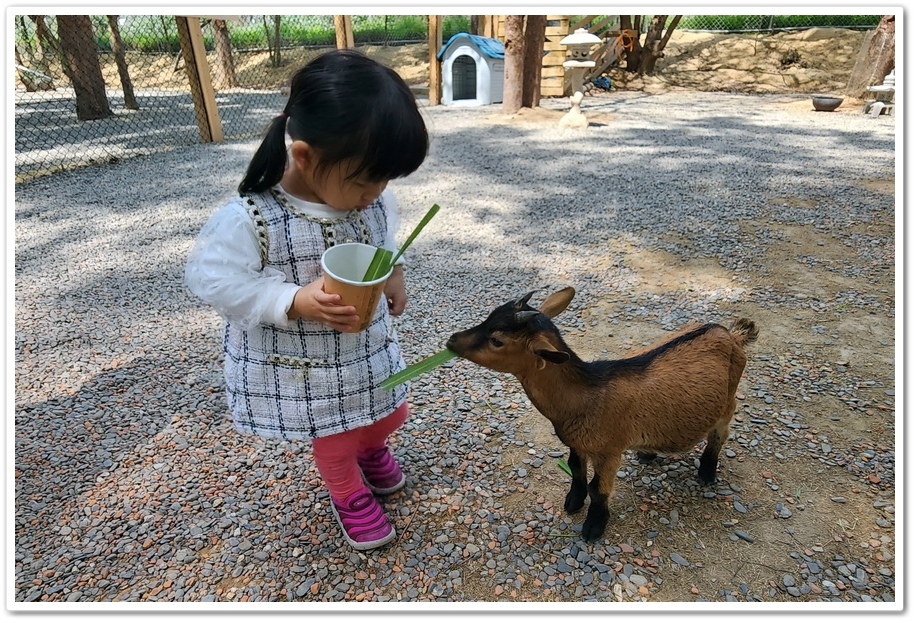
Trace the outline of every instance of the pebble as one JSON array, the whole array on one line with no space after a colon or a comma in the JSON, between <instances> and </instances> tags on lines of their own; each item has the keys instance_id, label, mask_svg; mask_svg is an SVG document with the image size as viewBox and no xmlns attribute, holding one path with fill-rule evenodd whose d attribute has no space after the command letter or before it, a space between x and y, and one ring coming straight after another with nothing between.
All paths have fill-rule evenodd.
<instances>
[{"instance_id":1,"label":"pebble","mask_svg":"<svg viewBox=\"0 0 916 623\"><path fill-rule=\"evenodd\" d=\"M842 266L818 257L797 257L800 268L834 271L852 284L879 278L893 268L894 234L866 229L893 200L849 180L885 179L894 165L894 124L861 115L786 116L783 96L618 93L585 100L586 112L615 109L621 124L595 126L583 137L558 127L499 126L490 120L500 107L425 109L433 139L429 159L412 177L390 184L400 200L404 233L434 201L444 206L412 248L409 264L411 304L396 326L408 362L441 348L444 336L484 317L496 303L549 284L575 283L579 294L558 322L577 340L599 330L624 340L633 324L670 331L697 317L726 320L738 309L762 308L800 329L790 344L769 335L749 359L746 387L714 488L696 482L696 456L671 457L647 467L625 456L606 538L587 545L578 535L583 517L565 515L562 499L539 498L544 479L569 480L555 463L569 454L557 440L543 447L518 423L531 407L513 379L455 360L411 384L412 417L392 441L408 476L407 488L384 500L399 540L380 550L356 553L342 541L308 445L237 435L227 418L220 357L221 321L182 287L183 262L200 227L238 182L257 141L197 145L55 175L17 186L15 201L15 465L15 599L22 602L433 601L650 601L674 576L703 571L700 541L718 533L714 546L739 557L762 520L776 530L814 520L821 504L852 505L868 492L877 518L854 543L858 558L838 558L828 533L802 546L791 561L791 573L754 569L764 582L726 578L690 597L731 601L894 601L895 454L866 437L851 447L805 418L809 402L836 401L839 423L893 412L896 396L842 350L842 334L831 316L839 306L879 319L894 317L894 292L878 297L850 287L831 301L767 281L763 250L786 239L774 225L811 226L827 248L848 245L867 261ZM647 286L619 250L625 246L686 259L715 259L731 281ZM781 466L802 461L811 466L814 485L836 493L793 495L800 484L780 479ZM734 126L709 123L708 112L744 120L752 109L755 141L736 141ZM652 162L651 175L611 175L608 162ZM645 532L615 534L615 514L641 518ZM799 210L780 198L803 192L818 210ZM589 316L598 299L618 301L606 319ZM855 478L861 491L830 487L839 476ZM680 158L698 145L716 158ZM809 167L812 152L829 163L829 172ZM892 334L874 349L894 357ZM767 465L769 477L744 469L741 465Z\"/></svg>"},{"instance_id":2,"label":"pebble","mask_svg":"<svg viewBox=\"0 0 916 623\"><path fill-rule=\"evenodd\" d=\"M746 532L742 530L736 530L734 534L741 539L750 543L754 543L754 538L752 537Z\"/></svg>"}]
</instances>

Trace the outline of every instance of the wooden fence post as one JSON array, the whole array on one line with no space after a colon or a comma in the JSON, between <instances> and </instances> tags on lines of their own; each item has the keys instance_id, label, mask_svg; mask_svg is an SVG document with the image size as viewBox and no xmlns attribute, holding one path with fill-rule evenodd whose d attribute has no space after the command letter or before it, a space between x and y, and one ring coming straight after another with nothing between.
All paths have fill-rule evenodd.
<instances>
[{"instance_id":1,"label":"wooden fence post","mask_svg":"<svg viewBox=\"0 0 916 623\"><path fill-rule=\"evenodd\" d=\"M488 38L499 38L498 27L498 20L499 16L493 15L482 15L481 35Z\"/></svg>"},{"instance_id":2,"label":"wooden fence post","mask_svg":"<svg viewBox=\"0 0 916 623\"><path fill-rule=\"evenodd\" d=\"M199 17L175 16L181 49L188 77L198 125L202 142L221 142L223 138L222 128L211 80Z\"/></svg>"},{"instance_id":3,"label":"wooden fence post","mask_svg":"<svg viewBox=\"0 0 916 623\"><path fill-rule=\"evenodd\" d=\"M351 16L335 15L334 20L337 49L351 48L355 48L355 44L352 26Z\"/></svg>"},{"instance_id":4,"label":"wooden fence post","mask_svg":"<svg viewBox=\"0 0 916 623\"><path fill-rule=\"evenodd\" d=\"M428 22L429 83L428 96L430 105L438 105L441 103L442 88L442 67L438 60L437 55L443 44L442 27L442 17L439 15L428 15Z\"/></svg>"}]
</instances>

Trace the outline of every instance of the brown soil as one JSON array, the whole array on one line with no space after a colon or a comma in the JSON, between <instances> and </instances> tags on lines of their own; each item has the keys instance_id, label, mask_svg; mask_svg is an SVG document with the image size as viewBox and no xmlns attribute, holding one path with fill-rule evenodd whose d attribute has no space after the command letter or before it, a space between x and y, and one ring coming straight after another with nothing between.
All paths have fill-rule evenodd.
<instances>
[{"instance_id":1,"label":"brown soil","mask_svg":"<svg viewBox=\"0 0 916 623\"><path fill-rule=\"evenodd\" d=\"M616 88L654 92L676 89L704 91L728 91L752 93L831 93L842 92L847 83L865 35L862 31L826 28L814 28L803 31L769 34L721 34L675 31L665 50L665 57L658 62L655 76L638 77L616 68L607 72ZM397 70L411 85L428 84L428 52L425 44L397 47L371 46L361 49Z\"/></svg>"},{"instance_id":2,"label":"brown soil","mask_svg":"<svg viewBox=\"0 0 916 623\"><path fill-rule=\"evenodd\" d=\"M617 89L656 92L675 89L756 93L840 93L844 90L864 38L864 32L844 29L815 28L804 31L770 34L719 34L676 31L669 42L653 76L640 77L614 67L607 74ZM234 60L239 87L269 89L287 86L294 71L324 50L295 48L282 51L282 64L278 67L272 66L267 51L235 53ZM410 84L422 91L429 81L429 47L424 43L398 46L359 46L361 51L393 68ZM155 57L137 55L128 59L131 66L144 68L132 76L136 88L188 88L182 59L166 55ZM116 66L111 55L103 55L103 68L107 83L116 89L120 85ZM210 54L210 63L217 88L220 81L215 55Z\"/></svg>"},{"instance_id":3,"label":"brown soil","mask_svg":"<svg viewBox=\"0 0 916 623\"><path fill-rule=\"evenodd\" d=\"M756 381L742 380L732 439L726 445L735 455L721 457L719 482L740 484L742 500L755 500L754 508L740 513L729 495L708 500L692 495L655 500L643 489L621 478L611 505L612 521L605 534L610 543L642 546L637 555L648 571L665 579L660 586L650 584L634 598L655 602L725 601L724 593L743 584L765 601L813 601L825 598L818 583L806 596L790 597L783 582L786 574L801 578L806 564L789 551L829 564L836 556L863 566L870 577L883 567L895 569L894 511L875 502L893 503L893 474L823 467L823 439L850 457L869 449L886 451L895 445L894 398L885 392L895 387L895 331L893 315L840 307L829 311L802 308L789 314L738 302L732 311L750 317L766 328L752 351L813 353L813 360L833 371L842 366L854 371L867 406L854 408L830 392L812 394L803 406L807 428L785 444L803 456L793 461L766 460L748 449L753 412L748 398ZM863 32L816 28L805 32L769 35L727 35L676 33L655 77L631 78L619 70L610 72L616 88L656 92L675 89L761 93L805 93L805 97L786 105L788 113L807 114L812 110L808 93L842 93L863 39ZM863 263L858 251L802 226L748 222L743 225L749 232L764 226L783 230L784 242L770 246L765 253L766 275L753 275L757 286L828 301L850 289L892 305L895 288L893 270L870 279L848 277L835 268ZM712 260L681 260L635 248L624 250L625 261L642 273L641 289L674 285L728 286L731 276ZM617 303L591 309L588 336L608 335L601 347L618 356L660 337L653 324L634 322L621 329L606 323ZM535 581L509 592L483 581L467 584L468 598L474 601L551 599ZM426 46L418 46L415 54L403 48L378 49L407 79L420 83L425 75ZM557 468L535 476L538 502L561 511L569 479ZM554 447L558 443L549 422L526 404L519 425L536 447ZM857 228L868 236L894 237L894 213L889 211ZM662 530L653 543L635 537L675 510L682 525ZM511 120L555 123L562 111L524 108ZM586 358L602 357L591 338L571 335L569 344ZM505 501L509 515L530 512L534 494L524 493ZM895 192L892 178L862 182L893 200ZM507 450L502 466L508 472L524 466L525 446L514 456ZM675 565L662 551L690 555L690 567ZM819 341L811 339L813 326L842 339ZM802 210L813 207L791 196L779 199ZM847 99L842 108L847 114L860 113L859 103ZM774 386L792 392L791 379L775 377ZM753 535L753 544L734 539L735 529ZM792 519L776 517L779 505L792 510ZM664 469L663 463L639 468L653 475ZM819 258L813 265L797 261L800 257ZM875 382L871 390L862 384L865 378Z\"/></svg>"},{"instance_id":4,"label":"brown soil","mask_svg":"<svg viewBox=\"0 0 916 623\"><path fill-rule=\"evenodd\" d=\"M650 585L640 597L652 602L725 601L721 591L744 583L766 601L812 601L825 597L816 592L792 599L781 584L786 573L799 577L802 562L787 555L793 550L829 564L837 556L864 566L869 577L883 567L895 569L894 510L873 504L894 490L893 474L824 468L813 448L808 460L764 461L733 437L725 446L736 454L720 461L720 482L741 483L743 500L755 500L755 507L741 514L726 495L713 500L694 497L679 498L674 505L642 497L646 492L621 479L612 504L612 522L604 536L613 544L634 542L632 535L644 535L647 525L677 509L682 523L658 535L655 546L641 542L645 567L665 578L662 586ZM895 387L895 318L854 307L824 311L803 308L784 314L738 303L734 309L768 328L760 336L758 350L783 354L791 343L833 371L841 365L855 371L854 378L875 381L874 387L857 386L858 395L869 404L856 408L827 392L812 396L803 409L808 427L786 444L820 446L825 435L833 446L851 455L873 448L885 451L895 446L894 398L884 392ZM814 29L803 32L753 35L675 33L655 76L638 78L616 69L609 72L616 89L654 92L676 89L757 93L842 93L865 35L859 31ZM894 270L870 279L854 279L832 269L863 262L856 249L825 238L807 227L748 222L745 228L783 228L786 241L766 249L767 275L753 275L760 287L772 287L829 300L842 291L855 290L883 302L894 301ZM672 283L689 284L699 279L728 283L730 278L714 261L682 261L634 248L624 251L627 263L639 268L646 290ZM236 58L241 83L265 88L281 86L315 51L284 51L284 67L269 68L266 53ZM428 82L428 47L422 44L396 47L372 46L361 49L396 69L410 84L421 87ZM468 601L538 601L550 598L536 582L527 582L518 590L506 591L481 580L465 586ZM594 331L605 330L607 351L619 354L658 338L653 325L635 322L618 331L599 322ZM537 476L538 498L561 513L569 478L557 468ZM527 404L520 426L528 428L535 446L557 445L550 423ZM888 210L874 222L857 225L863 234L894 237L894 213ZM750 421L748 397L753 382L744 378L734 429L740 435ZM558 110L522 110L520 120L555 122ZM533 502L531 493L504 500L508 511L523 514ZM588 340L573 335L568 340L585 357L600 356ZM893 177L866 182L893 202ZM690 567L676 566L658 550L690 554ZM827 335L842 335L828 345L812 342L811 326L816 325ZM515 470L525 457L521 448L517 457L506 453L501 469ZM773 517L778 503L794 511L791 520ZM732 539L735 529L754 536L754 544ZM807 97L795 106L799 114L811 111ZM608 318L610 308L592 310L595 320ZM772 379L774 385L791 390L791 379ZM842 108L850 114L860 105L847 99ZM798 256L820 258L814 266L797 261ZM653 474L664 467L651 464L642 468ZM843 413L842 426L832 416ZM782 198L808 208L795 198ZM168 72L175 61L166 59Z\"/></svg>"},{"instance_id":5,"label":"brown soil","mask_svg":"<svg viewBox=\"0 0 916 623\"><path fill-rule=\"evenodd\" d=\"M734 35L676 31L665 50L665 57L659 61L655 75L647 77L633 77L624 71L614 70L611 74L614 84L619 88L642 90L652 92L671 89L684 89L702 91L725 91L749 93L843 93L866 33L847 29L815 28L797 32Z\"/></svg>"}]
</instances>

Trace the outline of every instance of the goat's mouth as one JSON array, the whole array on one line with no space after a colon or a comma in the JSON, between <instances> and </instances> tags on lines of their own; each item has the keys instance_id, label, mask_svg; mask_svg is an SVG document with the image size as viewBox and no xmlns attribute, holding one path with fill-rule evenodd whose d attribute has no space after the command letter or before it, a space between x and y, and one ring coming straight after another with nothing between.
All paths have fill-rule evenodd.
<instances>
[{"instance_id":1,"label":"goat's mouth","mask_svg":"<svg viewBox=\"0 0 916 623\"><path fill-rule=\"evenodd\" d=\"M446 348L454 353L459 357L470 360L474 360L468 355L473 353L473 349L467 349L467 340L461 340L461 333L455 333L446 341L445 348Z\"/></svg>"}]
</instances>

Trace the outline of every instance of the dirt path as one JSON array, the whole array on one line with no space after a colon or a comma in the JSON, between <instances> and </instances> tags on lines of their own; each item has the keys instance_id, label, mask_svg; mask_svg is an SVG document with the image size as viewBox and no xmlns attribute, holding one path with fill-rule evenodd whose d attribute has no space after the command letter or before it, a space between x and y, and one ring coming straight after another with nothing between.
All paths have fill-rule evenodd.
<instances>
[{"instance_id":1,"label":"dirt path","mask_svg":"<svg viewBox=\"0 0 916 623\"><path fill-rule=\"evenodd\" d=\"M836 232L776 219L741 224L744 233L769 232L748 284L736 284L714 258L688 261L634 247L614 250L639 276L638 290L646 295L675 286L747 290L733 311L751 317L767 328L750 354L730 441L725 445L715 494L698 486L692 477L700 452L641 466L632 454L624 461L606 537L621 553L633 556L633 567L613 569L650 578L621 600L646 599L652 602L820 600L852 590L876 601L887 595L887 578L894 566L894 421L895 355L893 211L886 211L875 220ZM609 73L618 89L651 92L685 90L801 94L799 101L786 104L786 114L810 114L809 93L842 93L864 36L861 32L832 29L770 35L722 35L676 32L656 76L634 79L615 69ZM626 305L613 303L592 308L584 319L589 331L569 336L570 346L589 358L607 358L658 339L657 325L638 321L610 324ZM569 479L559 468L535 475L537 496L521 492L507 501L508 516L531 514L533 504L560 517ZM518 425L532 443L506 451L502 467L510 473L523 466L529 448L561 448L548 421L526 403ZM534 580L503 596L520 601L551 600L550 590ZM519 112L518 121L555 123L559 111L539 109ZM818 209L809 201L787 195L774 201L774 213L783 205L801 211ZM496 596L486 581L466 586L469 599L490 600ZM894 201L893 178L861 182ZM783 292L784 306L770 307L754 292ZM401 69L403 76L417 80L423 75L422 59ZM838 113L859 114L861 102L847 99ZM595 334L608 336L601 350L595 350ZM581 524L584 512L569 520ZM776 358L756 353L780 353Z\"/></svg>"},{"instance_id":2,"label":"dirt path","mask_svg":"<svg viewBox=\"0 0 916 623\"><path fill-rule=\"evenodd\" d=\"M892 248L884 247L870 261L851 241L861 234L877 239L893 240L893 212L884 212L880 218L834 235L806 226L751 222L743 224L747 232L769 226L783 242L766 247L745 293L733 307L735 314L749 316L765 328L751 351L730 438L721 457L718 483L712 488L697 485L694 470L703 444L692 454L661 459L650 465L640 465L633 452L626 455L611 508L607 551L634 562L612 566L616 573L648 579L620 601L644 600L652 602L819 600L853 590L877 601L890 594L886 579L895 567L894 510L894 278ZM705 289L736 287L729 273L711 259L682 261L668 254L614 246L614 260L639 274L634 288L643 296L674 287ZM582 317L587 329L567 335L570 345L586 359L621 356L662 336L654 322L609 322L634 305L630 302L594 304ZM566 517L561 507L570 481L560 469L547 466L528 476L533 486L503 499L505 517L525 517L539 511L553 513L559 526ZM502 470L507 481L525 467L532 450L562 448L549 422L523 400L516 435L527 442L503 450ZM506 593L480 578L465 585L468 600L553 601L552 592L536 579ZM573 551L585 510L570 518L569 534L552 535ZM777 308L760 304L755 291L785 291L785 302ZM873 185L893 198L893 184L887 181ZM604 547L588 548L590 558L600 560ZM563 564L561 555L546 556L550 565ZM564 549L551 541L544 547L555 552ZM848 305L842 302L849 291L857 292ZM530 535L532 545L544 536Z\"/></svg>"}]
</instances>

